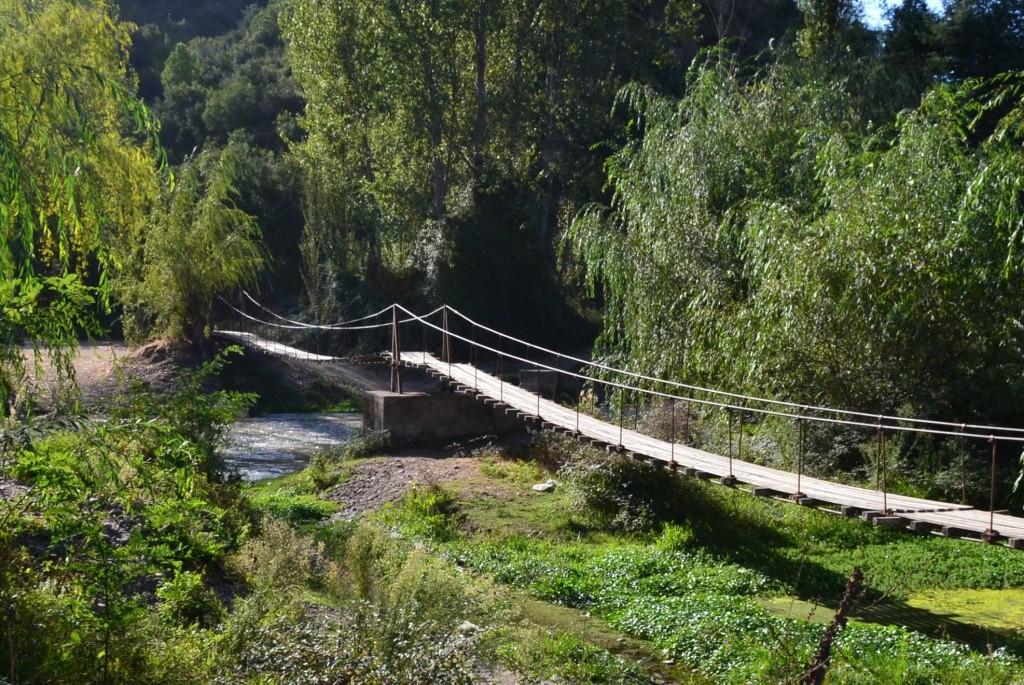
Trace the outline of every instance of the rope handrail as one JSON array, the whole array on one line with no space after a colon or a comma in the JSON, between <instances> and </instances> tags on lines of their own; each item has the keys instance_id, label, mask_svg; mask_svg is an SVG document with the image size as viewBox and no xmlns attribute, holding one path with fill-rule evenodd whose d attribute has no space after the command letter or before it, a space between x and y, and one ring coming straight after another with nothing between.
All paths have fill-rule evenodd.
<instances>
[{"instance_id":1,"label":"rope handrail","mask_svg":"<svg viewBox=\"0 0 1024 685\"><path fill-rule=\"evenodd\" d=\"M907 433L1024 443L1024 429L999 426L991 426L876 414L768 399L651 377L562 353L519 339L479 323L450 306L442 305L421 316L396 303L378 312L346 322L324 326L295 322L284 324L263 320L243 312L222 297L221 299L231 310L248 320L264 326L288 330L368 331L417 323L477 349L541 369L584 381L598 383L609 388L674 401L683 401L718 409L827 424ZM723 401L650 389L628 383L599 378L574 371L570 371L504 351L460 335L427 320L442 311L449 311L476 328L549 356L573 362L585 367L671 388L729 399ZM400 320L357 326L351 324L379 317L391 311L401 311L406 317ZM246 296L258 306L283 321L291 321L273 313L246 292ZM767 406L751 406L747 403L755 403Z\"/></svg>"},{"instance_id":2,"label":"rope handrail","mask_svg":"<svg viewBox=\"0 0 1024 685\"><path fill-rule=\"evenodd\" d=\"M288 322L290 325L279 324L254 317L239 309L222 297L218 296L223 303L237 314L253 322L273 328L277 328L285 330L325 330L341 332L378 329L392 326L394 322L390 321L378 324L359 326L352 326L351 324L380 317L392 311L394 305L390 305L376 313L343 322L328 325L310 324L285 318L275 313L251 297L247 291L242 293L255 304L275 318ZM421 316L430 317L444 310L443 305ZM400 321L399 324L412 323L412 319Z\"/></svg>"},{"instance_id":3,"label":"rope handrail","mask_svg":"<svg viewBox=\"0 0 1024 685\"><path fill-rule=\"evenodd\" d=\"M974 424L896 416L810 405L746 395L692 385L676 381L656 378L610 366L558 352L514 337L486 326L477 322L450 306L444 305L447 309L467 322L483 330L520 345L563 359L601 370L646 381L697 392L702 392L743 401L755 402L805 411L820 412L871 419L877 422L903 422L930 425L962 430L966 429L1024 434L1024 429L1018 428ZM936 434L944 435L960 435L960 431L954 433L942 432ZM734 405L721 405L736 408L741 408ZM557 369L552 369L564 373L568 373ZM749 406L742 409L750 410ZM821 417L806 417L816 419Z\"/></svg>"},{"instance_id":4,"label":"rope handrail","mask_svg":"<svg viewBox=\"0 0 1024 685\"><path fill-rule=\"evenodd\" d=\"M665 399L689 401L697 404L721 409L742 411L769 416L862 428L882 429L887 431L989 440L993 439L1024 444L1024 437L994 435L993 432L1021 432L1020 429L1003 429L999 427L984 427L989 431L982 433L967 432L963 430L948 431L885 423L881 421L892 418L898 421L907 421L903 418L869 414L862 415L878 420L872 423L825 417L802 413L816 408L792 403L785 403L786 407L800 409L801 413L796 413L738 405L657 391L617 382L604 380L565 370L499 350L444 329L419 317L404 307L396 304L409 318L399 323L411 323L414 319L426 326L477 348L542 369L549 370L570 377L598 383L620 390L640 393ZM935 422L939 424L959 428L962 424ZM545 350L538 346L524 343L534 349ZM458 314L471 323L476 323L464 315ZM510 336L503 337L519 342ZM563 358L573 358L555 353ZM652 378L656 382L664 382ZM758 399L740 397L742 399Z\"/></svg>"},{"instance_id":5,"label":"rope handrail","mask_svg":"<svg viewBox=\"0 0 1024 685\"><path fill-rule=\"evenodd\" d=\"M258 324L273 328L285 330L309 330L313 328L320 329L320 327L306 324L302 325L286 325L260 319L246 313L242 311L223 298L220 298L222 302L236 313L248 320ZM344 332L348 331L371 330L386 328L393 326L393 322L385 322L387 323L359 326L350 326L342 328L337 328L325 329ZM390 311L392 307L388 307L385 311ZM412 321L403 321L402 323L408 323Z\"/></svg>"},{"instance_id":6,"label":"rope handrail","mask_svg":"<svg viewBox=\"0 0 1024 685\"><path fill-rule=\"evenodd\" d=\"M379 317L391 311L391 306L386 307L378 312L354 319L338 322L331 324L312 324L300 321L289 319L274 312L261 303L254 299L249 292L243 290L241 294L258 307L275 318L300 327L314 329L333 329L339 326L346 326Z\"/></svg>"}]
</instances>

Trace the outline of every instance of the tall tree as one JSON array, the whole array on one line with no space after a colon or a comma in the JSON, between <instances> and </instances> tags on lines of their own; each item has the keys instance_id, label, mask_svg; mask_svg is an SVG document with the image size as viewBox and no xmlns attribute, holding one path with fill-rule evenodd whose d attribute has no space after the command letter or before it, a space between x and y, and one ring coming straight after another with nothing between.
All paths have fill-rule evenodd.
<instances>
[{"instance_id":1,"label":"tall tree","mask_svg":"<svg viewBox=\"0 0 1024 685\"><path fill-rule=\"evenodd\" d=\"M1019 259L1021 224L1019 108L979 144L971 132L976 84L960 89L937 86L917 110L902 114L892 127L875 131L842 82L805 80L807 74L779 65L749 83L718 65L696 73L687 96L677 101L634 89L626 93L645 125L643 140L619 153L608 166L616 195L612 207L591 207L577 218L568 239L608 298L603 349L646 371L736 390L872 411L894 412L903 407L949 419L1020 422L1024 404L1013 398L994 406L989 397L1019 398L1024 349L1018 302L1024 297L1024 270ZM1002 91L1002 101L1020 97L1019 83L1013 79Z\"/></svg>"},{"instance_id":2,"label":"tall tree","mask_svg":"<svg viewBox=\"0 0 1024 685\"><path fill-rule=\"evenodd\" d=\"M239 287L254 283L264 260L257 226L252 217L234 205L237 155L230 148L222 153L207 151L186 161L179 169L174 184L165 186L160 208L152 214L149 226L135 239L136 251L125 259L126 267L120 278L119 295L124 305L126 334L133 338L166 337L184 340L201 349L205 347L213 326L213 313L216 295L230 295Z\"/></svg>"},{"instance_id":3,"label":"tall tree","mask_svg":"<svg viewBox=\"0 0 1024 685\"><path fill-rule=\"evenodd\" d=\"M960 80L976 77L991 77L1003 72L1024 69L1024 6L1017 0L953 0L947 5L946 14L940 30L940 36L949 60L951 75Z\"/></svg>"},{"instance_id":4,"label":"tall tree","mask_svg":"<svg viewBox=\"0 0 1024 685\"><path fill-rule=\"evenodd\" d=\"M451 221L485 221L481 207L495 207L494 189L510 191L509 201L529 201L516 226L491 229L520 231L537 258L546 260L565 205L601 193L601 144L620 134L611 109L615 91L631 77L653 80L664 73L652 62L668 63L693 36L694 7L685 3L618 0L521 0L497 4L476 0L444 0L335 3L324 0L297 0L284 22L293 67L309 102L302 121L309 138L295 148L306 169L311 194L331 193L346 209L323 218L308 216L308 256L328 256L368 280L404 282L417 275L429 297L439 295L440 275L451 269L458 251L473 247L459 244ZM325 272L319 262L305 267L320 280Z\"/></svg>"},{"instance_id":5,"label":"tall tree","mask_svg":"<svg viewBox=\"0 0 1024 685\"><path fill-rule=\"evenodd\" d=\"M108 294L107 274L114 260L110 247L141 224L156 192L156 126L145 108L132 96L133 85L126 72L128 34L101 0L77 2L61 0L0 0L0 157L0 352L6 380L17 374L22 360L17 348L22 336L28 336L34 344L50 346L68 371L66 352L76 344L77 325L95 326L96 301L105 302ZM0 403L9 401L8 388L0 388Z\"/></svg>"}]
</instances>

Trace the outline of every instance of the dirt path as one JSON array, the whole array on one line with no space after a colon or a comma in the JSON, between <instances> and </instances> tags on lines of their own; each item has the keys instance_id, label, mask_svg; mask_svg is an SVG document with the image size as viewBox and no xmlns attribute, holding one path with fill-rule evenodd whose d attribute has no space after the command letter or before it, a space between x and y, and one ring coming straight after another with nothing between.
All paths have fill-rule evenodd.
<instances>
[{"instance_id":1,"label":"dirt path","mask_svg":"<svg viewBox=\"0 0 1024 685\"><path fill-rule=\"evenodd\" d=\"M365 462L356 465L350 478L344 483L333 488L325 495L325 499L345 504L345 508L337 515L346 519L353 519L366 512L378 509L387 503L399 500L415 485L438 485L479 475L480 463L479 458L454 456L448 454L451 450L442 449L426 454L396 454Z\"/></svg>"}]
</instances>

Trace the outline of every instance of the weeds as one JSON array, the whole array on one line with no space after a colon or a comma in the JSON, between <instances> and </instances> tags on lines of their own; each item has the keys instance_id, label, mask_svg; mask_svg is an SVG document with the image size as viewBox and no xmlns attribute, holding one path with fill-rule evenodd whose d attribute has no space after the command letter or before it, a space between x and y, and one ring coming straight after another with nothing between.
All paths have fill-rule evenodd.
<instances>
[{"instance_id":1,"label":"weeds","mask_svg":"<svg viewBox=\"0 0 1024 685\"><path fill-rule=\"evenodd\" d=\"M366 459L380 454L391 448L395 444L389 432L385 431L362 431L345 442L340 456L342 460L351 460Z\"/></svg>"},{"instance_id":2,"label":"weeds","mask_svg":"<svg viewBox=\"0 0 1024 685\"><path fill-rule=\"evenodd\" d=\"M408 535L437 542L449 542L458 538L456 515L457 498L449 491L438 485L423 486L416 484L398 506L386 505L382 513L385 521L400 528Z\"/></svg>"}]
</instances>

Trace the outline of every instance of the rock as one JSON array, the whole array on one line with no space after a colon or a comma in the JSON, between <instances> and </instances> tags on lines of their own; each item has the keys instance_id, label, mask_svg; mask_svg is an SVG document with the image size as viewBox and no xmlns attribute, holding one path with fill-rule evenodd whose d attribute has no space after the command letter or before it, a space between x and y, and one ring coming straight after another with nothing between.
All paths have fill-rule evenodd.
<instances>
[{"instance_id":1,"label":"rock","mask_svg":"<svg viewBox=\"0 0 1024 685\"><path fill-rule=\"evenodd\" d=\"M461 623L457 628L457 632L462 635L472 635L480 630L478 626L467 620Z\"/></svg>"},{"instance_id":2,"label":"rock","mask_svg":"<svg viewBox=\"0 0 1024 685\"><path fill-rule=\"evenodd\" d=\"M549 478L546 482L533 485L532 488L534 491L541 492L552 492L556 487L556 482Z\"/></svg>"}]
</instances>

